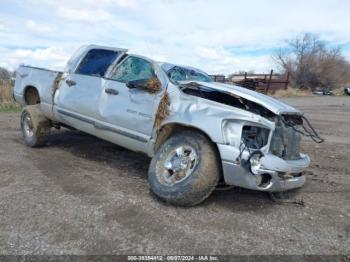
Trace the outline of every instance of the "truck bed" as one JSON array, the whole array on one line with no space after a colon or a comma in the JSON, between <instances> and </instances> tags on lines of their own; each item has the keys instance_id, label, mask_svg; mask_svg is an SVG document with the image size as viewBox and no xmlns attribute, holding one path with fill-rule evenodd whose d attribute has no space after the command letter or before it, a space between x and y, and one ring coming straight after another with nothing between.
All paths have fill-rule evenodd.
<instances>
[{"instance_id":1,"label":"truck bed","mask_svg":"<svg viewBox=\"0 0 350 262\"><path fill-rule=\"evenodd\" d=\"M17 102L23 106L27 104L25 100L25 93L28 87L35 87L39 94L42 112L49 118L53 118L52 110L54 89L56 88L54 83L57 77L62 74L62 72L40 68L23 65L18 68L16 72L16 78L14 90L14 98Z\"/></svg>"}]
</instances>

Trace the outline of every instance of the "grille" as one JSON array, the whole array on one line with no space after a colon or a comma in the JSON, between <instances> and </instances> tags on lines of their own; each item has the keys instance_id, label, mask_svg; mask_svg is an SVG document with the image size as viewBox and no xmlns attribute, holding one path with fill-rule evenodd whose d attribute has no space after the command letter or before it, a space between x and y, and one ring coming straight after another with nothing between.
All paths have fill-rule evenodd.
<instances>
[{"instance_id":1,"label":"grille","mask_svg":"<svg viewBox=\"0 0 350 262\"><path fill-rule=\"evenodd\" d=\"M271 153L283 159L288 160L295 160L300 159L300 145L301 135L295 131L292 127L284 126L286 125L282 124L276 127L271 141L270 150Z\"/></svg>"}]
</instances>

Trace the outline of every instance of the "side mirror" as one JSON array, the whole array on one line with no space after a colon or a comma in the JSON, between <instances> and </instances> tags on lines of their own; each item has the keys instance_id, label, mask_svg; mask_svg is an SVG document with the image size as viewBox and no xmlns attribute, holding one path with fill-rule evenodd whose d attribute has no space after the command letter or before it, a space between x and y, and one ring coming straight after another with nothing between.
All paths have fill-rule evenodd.
<instances>
[{"instance_id":1,"label":"side mirror","mask_svg":"<svg viewBox=\"0 0 350 262\"><path fill-rule=\"evenodd\" d=\"M126 84L127 87L131 89L138 88L144 89L143 88L145 87L148 80L149 79L140 79L138 80L128 81Z\"/></svg>"},{"instance_id":2,"label":"side mirror","mask_svg":"<svg viewBox=\"0 0 350 262\"><path fill-rule=\"evenodd\" d=\"M148 92L153 93L157 92L161 90L161 84L159 80L154 76L149 79L142 79L130 81L129 80L126 84L126 86L131 89L138 88L143 89Z\"/></svg>"}]
</instances>

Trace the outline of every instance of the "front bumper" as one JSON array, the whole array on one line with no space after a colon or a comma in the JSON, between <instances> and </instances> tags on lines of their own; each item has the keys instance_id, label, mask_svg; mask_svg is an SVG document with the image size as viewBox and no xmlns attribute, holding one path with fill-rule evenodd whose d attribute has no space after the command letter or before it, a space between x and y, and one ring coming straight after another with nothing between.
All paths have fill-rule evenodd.
<instances>
[{"instance_id":1,"label":"front bumper","mask_svg":"<svg viewBox=\"0 0 350 262\"><path fill-rule=\"evenodd\" d=\"M310 159L307 155L301 154L301 159L295 160L284 160L272 154L266 154L261 159L261 166L257 174L267 174L271 177L270 182L262 187L257 185L257 179L256 175L252 174L248 168L239 164L237 164L232 161L228 160L228 155L226 155L230 150L224 145L218 146L222 159L222 165L225 183L229 185L232 185L254 190L273 192L285 191L303 186L306 180L303 171L310 165ZM295 176L285 176L282 174L292 174Z\"/></svg>"}]
</instances>

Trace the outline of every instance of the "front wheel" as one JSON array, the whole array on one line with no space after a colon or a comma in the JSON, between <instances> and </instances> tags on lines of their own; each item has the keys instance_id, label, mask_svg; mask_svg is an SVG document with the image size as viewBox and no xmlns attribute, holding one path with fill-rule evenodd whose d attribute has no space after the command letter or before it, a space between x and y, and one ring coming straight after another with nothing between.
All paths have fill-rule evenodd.
<instances>
[{"instance_id":1,"label":"front wheel","mask_svg":"<svg viewBox=\"0 0 350 262\"><path fill-rule=\"evenodd\" d=\"M172 204L184 206L192 206L200 203L210 195L217 185L221 174L221 170L216 150L212 142L202 134L194 131L186 130L172 136L159 148L152 160L149 168L148 179L151 189L160 199Z\"/></svg>"}]
</instances>

